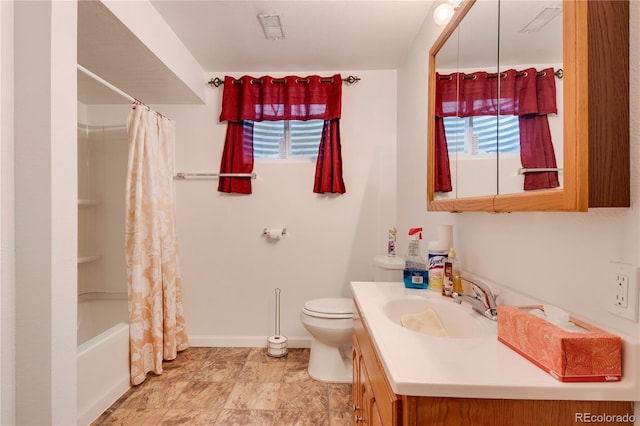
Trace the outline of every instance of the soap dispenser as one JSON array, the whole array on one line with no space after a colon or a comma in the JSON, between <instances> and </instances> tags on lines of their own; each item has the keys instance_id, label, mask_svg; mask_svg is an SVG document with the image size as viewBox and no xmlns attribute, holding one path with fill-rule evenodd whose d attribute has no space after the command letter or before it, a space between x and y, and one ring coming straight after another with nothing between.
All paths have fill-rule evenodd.
<instances>
[{"instance_id":1,"label":"soap dispenser","mask_svg":"<svg viewBox=\"0 0 640 426\"><path fill-rule=\"evenodd\" d=\"M411 228L409 231L410 242L409 246L407 259L405 263L404 276L404 284L406 288L423 289L428 288L428 277L427 264L421 254L420 241L422 238L422 228Z\"/></svg>"}]
</instances>

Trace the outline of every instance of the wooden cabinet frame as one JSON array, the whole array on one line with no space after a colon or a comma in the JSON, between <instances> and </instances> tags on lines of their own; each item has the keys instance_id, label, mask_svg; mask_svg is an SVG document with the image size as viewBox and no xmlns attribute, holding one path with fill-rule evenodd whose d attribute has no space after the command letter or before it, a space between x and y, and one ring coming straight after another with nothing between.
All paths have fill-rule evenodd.
<instances>
[{"instance_id":1,"label":"wooden cabinet frame","mask_svg":"<svg viewBox=\"0 0 640 426\"><path fill-rule=\"evenodd\" d=\"M440 200L434 199L435 105L435 56L456 29L476 0L467 0L462 2L457 12L430 50L429 76L427 180L427 210L432 211L476 211L499 212L526 211L586 211L591 207L630 207L629 87L629 0L611 1L567 0L563 1L564 139L563 188L532 191L515 194L500 194L480 197Z\"/></svg>"}]
</instances>

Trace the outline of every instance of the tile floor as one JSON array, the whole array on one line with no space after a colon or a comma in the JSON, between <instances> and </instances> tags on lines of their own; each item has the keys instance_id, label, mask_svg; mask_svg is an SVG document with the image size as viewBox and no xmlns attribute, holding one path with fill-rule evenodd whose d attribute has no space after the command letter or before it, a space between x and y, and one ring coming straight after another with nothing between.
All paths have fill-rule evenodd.
<instances>
[{"instance_id":1,"label":"tile floor","mask_svg":"<svg viewBox=\"0 0 640 426\"><path fill-rule=\"evenodd\" d=\"M129 390L94 422L91 426L124 425L255 425L284 426L293 425L334 426L351 425L351 384L329 384L312 380L307 372L309 349L289 349L287 357L273 358L268 356L265 348L190 348L178 354L177 359L163 363L164 374L158 376L150 373L144 383Z\"/></svg>"}]
</instances>

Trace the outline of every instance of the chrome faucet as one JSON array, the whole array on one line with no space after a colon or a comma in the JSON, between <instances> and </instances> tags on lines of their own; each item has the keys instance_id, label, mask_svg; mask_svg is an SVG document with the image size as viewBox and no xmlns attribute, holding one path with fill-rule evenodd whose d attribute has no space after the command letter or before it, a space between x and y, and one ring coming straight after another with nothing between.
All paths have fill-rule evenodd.
<instances>
[{"instance_id":1,"label":"chrome faucet","mask_svg":"<svg viewBox=\"0 0 640 426\"><path fill-rule=\"evenodd\" d=\"M459 294L454 292L452 295L456 303L461 304L463 300L472 305L472 308L484 316L494 321L497 321L497 306L496 301L497 295L493 294L487 285L479 281L474 281L460 276L461 281L465 281L469 283L474 294L474 295Z\"/></svg>"}]
</instances>

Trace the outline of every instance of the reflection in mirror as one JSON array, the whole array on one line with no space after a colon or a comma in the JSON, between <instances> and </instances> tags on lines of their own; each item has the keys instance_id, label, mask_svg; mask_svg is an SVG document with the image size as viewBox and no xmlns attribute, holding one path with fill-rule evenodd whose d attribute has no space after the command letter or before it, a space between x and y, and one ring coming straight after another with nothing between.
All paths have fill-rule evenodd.
<instances>
[{"instance_id":1,"label":"reflection in mirror","mask_svg":"<svg viewBox=\"0 0 640 426\"><path fill-rule=\"evenodd\" d=\"M436 113L435 123L436 131L435 154L436 159L434 163L436 179L436 197L442 199L457 198L457 156L459 149L464 148L464 139L459 132L446 133L444 113ZM448 75L452 75L458 70L459 31L455 30L442 47L438 55L437 63L436 104L441 105L443 89L438 90L439 83L446 80ZM446 107L452 110L453 119L457 114L457 88L453 85L452 97L456 98L456 102L450 102ZM442 137L446 134L446 139Z\"/></svg>"},{"instance_id":2,"label":"reflection in mirror","mask_svg":"<svg viewBox=\"0 0 640 426\"><path fill-rule=\"evenodd\" d=\"M515 115L505 116L515 118L519 123L520 143L513 152L505 149L505 144L510 144L511 140L503 129L499 128L499 171L498 194L511 194L540 189L562 188L563 140L563 95L562 74L563 50L562 1L557 0L545 2L501 0L500 5L500 43L499 61L501 70L515 70L522 71L533 68L538 72L538 78L523 77L521 72L516 74L517 87L522 91L524 86L536 91L538 105L530 104L528 110L518 107ZM545 173L544 169L559 170ZM501 104L504 103L504 94L501 98ZM554 76L544 73L555 72Z\"/></svg>"},{"instance_id":3,"label":"reflection in mirror","mask_svg":"<svg viewBox=\"0 0 640 426\"><path fill-rule=\"evenodd\" d=\"M562 67L562 37L561 2L543 3L535 1L477 1L464 17L455 31L436 55L436 166L440 167L435 176L434 199L447 199L476 197L562 187L556 171L546 172L539 169L557 169L557 164L562 164L562 87L553 73ZM450 169L451 190L447 190L447 173ZM449 154L449 169L443 157L443 152ZM447 148L438 150L438 142ZM523 174L523 168L534 170Z\"/></svg>"},{"instance_id":4,"label":"reflection in mirror","mask_svg":"<svg viewBox=\"0 0 640 426\"><path fill-rule=\"evenodd\" d=\"M464 17L456 30L436 55L436 144L446 145L446 149L440 149L449 155L452 192L438 191L438 178L446 180L447 170L442 170L437 176L434 196L438 199L451 199L493 195L497 192L497 137L495 112L479 116L473 116L469 114L470 105L460 98L466 94L465 88L473 91L479 88L477 76L470 75L478 70L493 74L498 72L498 49L499 1L477 1ZM497 99L497 86L493 85L492 92L484 94L490 99ZM436 151L436 164L444 164Z\"/></svg>"}]
</instances>

